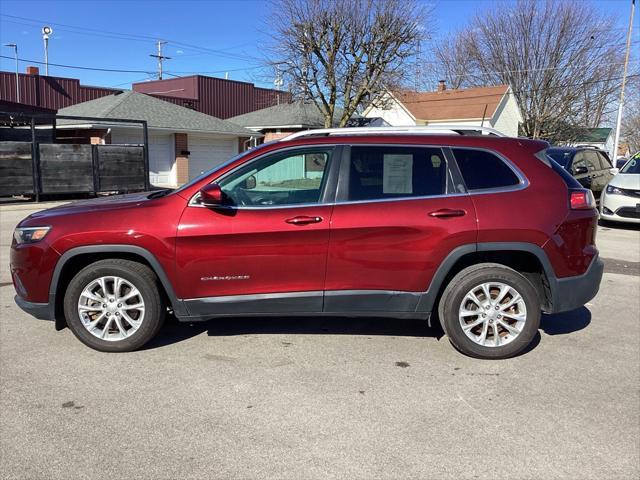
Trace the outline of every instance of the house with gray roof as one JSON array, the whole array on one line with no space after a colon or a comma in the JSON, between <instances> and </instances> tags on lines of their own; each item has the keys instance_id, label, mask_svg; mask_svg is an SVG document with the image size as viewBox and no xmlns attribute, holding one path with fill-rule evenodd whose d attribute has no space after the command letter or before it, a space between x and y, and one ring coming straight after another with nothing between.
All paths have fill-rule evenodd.
<instances>
[{"instance_id":1,"label":"house with gray roof","mask_svg":"<svg viewBox=\"0 0 640 480\"><path fill-rule=\"evenodd\" d=\"M123 91L61 109L58 113L62 115L90 117L100 120L93 121L59 119L57 123L57 139L62 142L82 143L143 144L143 130L137 125L126 126L121 123L108 121L112 119L147 120L149 136L149 160L150 180L153 185L174 186L187 182L202 172L222 163L242 151L250 138L262 136L255 131L247 129L230 121L220 119L134 91Z\"/></svg>"},{"instance_id":2,"label":"house with gray roof","mask_svg":"<svg viewBox=\"0 0 640 480\"><path fill-rule=\"evenodd\" d=\"M320 128L324 128L324 117L313 102L296 101L291 103L285 103L266 108L230 118L229 120L244 127L263 134L262 140L266 142L284 137L297 131ZM337 127L342 113L342 109L336 109L333 126Z\"/></svg>"}]
</instances>

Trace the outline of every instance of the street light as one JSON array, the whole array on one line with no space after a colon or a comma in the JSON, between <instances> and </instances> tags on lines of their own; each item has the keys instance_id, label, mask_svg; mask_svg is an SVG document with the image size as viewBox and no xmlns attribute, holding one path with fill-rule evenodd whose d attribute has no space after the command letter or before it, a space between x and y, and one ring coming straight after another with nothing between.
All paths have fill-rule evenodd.
<instances>
[{"instance_id":1,"label":"street light","mask_svg":"<svg viewBox=\"0 0 640 480\"><path fill-rule=\"evenodd\" d=\"M14 49L15 59L15 69L16 83L16 87L17 103L21 102L20 88L19 77L19 71L18 52L18 48L17 44L13 43L8 43L4 46Z\"/></svg>"},{"instance_id":2,"label":"street light","mask_svg":"<svg viewBox=\"0 0 640 480\"><path fill-rule=\"evenodd\" d=\"M45 75L47 76L49 75L48 68L48 43L50 35L53 33L52 27L48 26L44 26L42 29L42 34L44 43L45 63Z\"/></svg>"}]
</instances>

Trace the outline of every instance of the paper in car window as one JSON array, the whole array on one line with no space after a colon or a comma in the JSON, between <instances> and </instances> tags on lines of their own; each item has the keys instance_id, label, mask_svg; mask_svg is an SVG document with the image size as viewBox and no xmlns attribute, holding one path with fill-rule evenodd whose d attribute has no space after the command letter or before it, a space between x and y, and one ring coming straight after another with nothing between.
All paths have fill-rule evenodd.
<instances>
[{"instance_id":1,"label":"paper in car window","mask_svg":"<svg viewBox=\"0 0 640 480\"><path fill-rule=\"evenodd\" d=\"M385 154L383 158L383 194L412 194L413 155L409 154Z\"/></svg>"}]
</instances>

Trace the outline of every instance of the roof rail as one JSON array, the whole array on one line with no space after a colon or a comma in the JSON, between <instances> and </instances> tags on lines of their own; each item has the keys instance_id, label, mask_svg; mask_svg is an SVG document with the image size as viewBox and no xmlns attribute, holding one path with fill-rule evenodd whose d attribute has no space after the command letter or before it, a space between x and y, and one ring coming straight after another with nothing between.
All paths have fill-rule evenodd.
<instances>
[{"instance_id":1,"label":"roof rail","mask_svg":"<svg viewBox=\"0 0 640 480\"><path fill-rule=\"evenodd\" d=\"M464 135L483 134L501 137L507 136L496 129L480 126L456 125L435 125L433 126L416 126L394 127L355 127L318 129L296 132L279 140L282 141L287 141L303 137L342 135L399 134L453 134Z\"/></svg>"}]
</instances>

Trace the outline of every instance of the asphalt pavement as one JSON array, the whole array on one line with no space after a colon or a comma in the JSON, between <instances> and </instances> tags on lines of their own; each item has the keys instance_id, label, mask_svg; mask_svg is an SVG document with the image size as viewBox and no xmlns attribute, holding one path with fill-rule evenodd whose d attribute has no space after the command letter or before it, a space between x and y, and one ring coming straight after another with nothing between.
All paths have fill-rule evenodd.
<instances>
[{"instance_id":1,"label":"asphalt pavement","mask_svg":"<svg viewBox=\"0 0 640 480\"><path fill-rule=\"evenodd\" d=\"M640 229L600 228L596 239L606 266L600 294L584 308L565 314L544 316L539 336L527 353L509 360L484 361L468 358L455 351L440 331L415 320L319 318L237 318L190 324L168 323L155 341L142 351L125 354L101 354L82 345L68 329L56 333L51 323L32 318L15 307L8 269L8 250L13 226L37 206L0 204L0 478L191 479L227 478L354 479L637 479L640 475Z\"/></svg>"}]
</instances>

